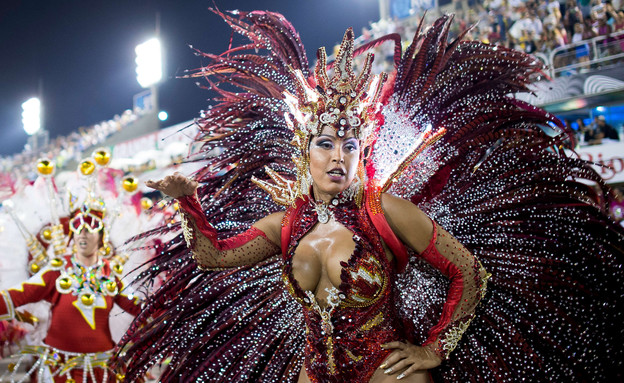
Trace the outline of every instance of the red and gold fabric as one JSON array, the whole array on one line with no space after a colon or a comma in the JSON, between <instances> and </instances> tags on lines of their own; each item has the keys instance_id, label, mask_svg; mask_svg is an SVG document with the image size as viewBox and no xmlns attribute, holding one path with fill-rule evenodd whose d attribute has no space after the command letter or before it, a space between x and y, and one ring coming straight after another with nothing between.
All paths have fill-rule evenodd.
<instances>
[{"instance_id":1,"label":"red and gold fabric","mask_svg":"<svg viewBox=\"0 0 624 383\"><path fill-rule=\"evenodd\" d=\"M64 369L82 369L85 364L77 363L72 367L65 365L63 361L67 362L78 355L96 354L112 350L115 345L112 339L109 324L109 316L114 303L134 316L140 312L139 298L125 291L123 283L112 271L108 261L102 260L92 267L81 266L71 255L63 258L56 258L39 272L20 285L1 292L0 307L0 319L10 319L15 317L15 308L33 302L46 301L51 304L51 313L50 324L44 341L46 349L53 350L52 354L65 353L73 357L61 359L50 365L54 373L59 373Z\"/></svg>"}]
</instances>

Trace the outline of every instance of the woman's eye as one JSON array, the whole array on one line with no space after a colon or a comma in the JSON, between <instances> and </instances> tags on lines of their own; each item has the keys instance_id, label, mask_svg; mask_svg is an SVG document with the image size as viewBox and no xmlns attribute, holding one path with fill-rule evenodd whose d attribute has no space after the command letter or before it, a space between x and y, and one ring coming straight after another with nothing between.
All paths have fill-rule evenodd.
<instances>
[{"instance_id":1,"label":"woman's eye","mask_svg":"<svg viewBox=\"0 0 624 383\"><path fill-rule=\"evenodd\" d=\"M324 149L329 149L333 148L333 146L331 142L327 141L320 141L322 142L317 142L317 146L320 147Z\"/></svg>"},{"instance_id":2,"label":"woman's eye","mask_svg":"<svg viewBox=\"0 0 624 383\"><path fill-rule=\"evenodd\" d=\"M345 150L352 152L357 150L357 145L353 144L346 144L345 146Z\"/></svg>"}]
</instances>

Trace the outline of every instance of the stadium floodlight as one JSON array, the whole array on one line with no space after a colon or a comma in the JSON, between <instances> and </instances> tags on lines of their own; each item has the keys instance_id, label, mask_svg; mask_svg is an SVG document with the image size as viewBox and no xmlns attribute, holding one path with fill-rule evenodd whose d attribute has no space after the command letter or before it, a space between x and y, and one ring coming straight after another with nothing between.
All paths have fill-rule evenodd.
<instances>
[{"instance_id":1,"label":"stadium floodlight","mask_svg":"<svg viewBox=\"0 0 624 383\"><path fill-rule=\"evenodd\" d=\"M136 62L137 82L144 88L148 88L159 82L162 77L162 65L161 46L160 42L157 38L153 38L143 43L138 45L135 47L136 57Z\"/></svg>"},{"instance_id":2,"label":"stadium floodlight","mask_svg":"<svg viewBox=\"0 0 624 383\"><path fill-rule=\"evenodd\" d=\"M41 101L37 98L31 98L22 104L22 117L23 127L26 133L31 136L39 132L41 128Z\"/></svg>"}]
</instances>

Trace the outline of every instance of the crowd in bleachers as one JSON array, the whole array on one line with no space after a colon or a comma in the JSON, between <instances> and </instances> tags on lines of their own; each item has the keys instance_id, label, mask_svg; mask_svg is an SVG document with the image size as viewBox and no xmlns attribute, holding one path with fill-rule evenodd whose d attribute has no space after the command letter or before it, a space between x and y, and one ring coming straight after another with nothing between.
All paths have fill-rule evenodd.
<instances>
[{"instance_id":1,"label":"crowd in bleachers","mask_svg":"<svg viewBox=\"0 0 624 383\"><path fill-rule=\"evenodd\" d=\"M35 177L33 164L35 164L39 158L47 158L53 160L58 168L62 168L65 163L72 162L77 162L81 160L83 155L84 150L95 147L103 142L110 136L136 120L143 112L127 110L122 114L108 121L104 121L89 127L81 127L66 136L58 136L42 147L34 148L28 142L22 152L14 155L4 157L0 157L0 174L7 174L11 173L25 175L29 178Z\"/></svg>"},{"instance_id":2,"label":"crowd in bleachers","mask_svg":"<svg viewBox=\"0 0 624 383\"><path fill-rule=\"evenodd\" d=\"M607 55L624 54L624 1L617 0L452 0L452 3L441 8L440 12L455 13L455 18L450 35L451 39L472 26L465 39L476 40L512 48L536 55L545 61L547 65L557 67L572 65L572 69L582 72L588 70L590 60ZM380 20L362 31L361 43L388 33L398 32L409 42L420 20L422 13L417 13L413 17L395 20ZM393 52L390 44L380 47L382 56L391 57ZM591 44L592 40L603 35L604 39L598 50ZM549 62L551 54L555 49L565 47L570 49L559 49L553 60ZM436 11L429 11L428 18L431 20L437 16Z\"/></svg>"},{"instance_id":3,"label":"crowd in bleachers","mask_svg":"<svg viewBox=\"0 0 624 383\"><path fill-rule=\"evenodd\" d=\"M554 49L573 42L577 42L599 36L609 35L624 28L624 10L621 10L619 0L615 3L609 0L568 0L560 2L556 0L487 0L483 3L476 2L470 5L464 0L454 0L454 8L459 18L469 24L479 21L478 25L473 30L471 37L487 42L500 44L531 53L539 52L549 53Z\"/></svg>"}]
</instances>

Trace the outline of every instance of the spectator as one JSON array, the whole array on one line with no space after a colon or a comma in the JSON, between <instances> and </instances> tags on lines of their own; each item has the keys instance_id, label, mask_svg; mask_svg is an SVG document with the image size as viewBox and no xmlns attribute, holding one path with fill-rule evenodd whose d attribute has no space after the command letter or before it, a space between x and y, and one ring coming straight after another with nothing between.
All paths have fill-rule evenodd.
<instances>
[{"instance_id":1,"label":"spectator","mask_svg":"<svg viewBox=\"0 0 624 383\"><path fill-rule=\"evenodd\" d=\"M530 10L529 13L529 29L533 31L534 34L537 39L541 38L541 34L543 30L543 23L537 15L537 10Z\"/></svg>"},{"instance_id":2,"label":"spectator","mask_svg":"<svg viewBox=\"0 0 624 383\"><path fill-rule=\"evenodd\" d=\"M584 19L590 18L592 3L591 5L591 0L577 0L578 2L579 8L581 9L582 15Z\"/></svg>"},{"instance_id":3,"label":"spectator","mask_svg":"<svg viewBox=\"0 0 624 383\"><path fill-rule=\"evenodd\" d=\"M580 71L585 73L589 68L589 63L590 59L589 52L589 45L585 43L584 44L576 45L575 48L575 54L577 61L581 64ZM572 43L575 44L579 43L584 40L584 25L581 23L576 23L574 27L574 33L572 37Z\"/></svg>"},{"instance_id":4,"label":"spectator","mask_svg":"<svg viewBox=\"0 0 624 383\"><path fill-rule=\"evenodd\" d=\"M613 20L613 29L615 32L624 30L624 10L619 10L611 13Z\"/></svg>"},{"instance_id":5,"label":"spectator","mask_svg":"<svg viewBox=\"0 0 624 383\"><path fill-rule=\"evenodd\" d=\"M607 139L616 141L620 141L619 135L616 129L612 126L606 122L605 116L601 115L597 117L597 124L600 131L604 134L604 138Z\"/></svg>"},{"instance_id":6,"label":"spectator","mask_svg":"<svg viewBox=\"0 0 624 383\"><path fill-rule=\"evenodd\" d=\"M583 16L581 10L578 6L575 0L567 0L565 7L565 12L563 18L563 24L567 31L569 35L573 35L576 31L575 30L575 24L583 22Z\"/></svg>"},{"instance_id":7,"label":"spectator","mask_svg":"<svg viewBox=\"0 0 624 383\"><path fill-rule=\"evenodd\" d=\"M539 38L542 32L543 28L542 22L536 17L536 12L531 10L524 11L523 17L515 22L510 29L510 33L517 41L523 37L523 31L527 31L526 36L533 34L537 38Z\"/></svg>"},{"instance_id":8,"label":"spectator","mask_svg":"<svg viewBox=\"0 0 624 383\"><path fill-rule=\"evenodd\" d=\"M490 11L488 15L489 27L488 34L487 39L488 37L489 42L493 44L498 43L503 40L504 32L504 26L498 21L497 15L494 11Z\"/></svg>"},{"instance_id":9,"label":"spectator","mask_svg":"<svg viewBox=\"0 0 624 383\"><path fill-rule=\"evenodd\" d=\"M555 0L547 0L546 4L546 8L548 15L553 15L558 23L561 19L561 7L559 1Z\"/></svg>"},{"instance_id":10,"label":"spectator","mask_svg":"<svg viewBox=\"0 0 624 383\"><path fill-rule=\"evenodd\" d=\"M598 122L598 115L591 124L587 126L584 137L586 144L591 145L596 145L601 144L604 137L604 133L599 129Z\"/></svg>"},{"instance_id":11,"label":"spectator","mask_svg":"<svg viewBox=\"0 0 624 383\"><path fill-rule=\"evenodd\" d=\"M595 24L595 30L597 35L600 36L608 36L610 35L612 31L611 27L607 22L606 16L601 18L598 18Z\"/></svg>"},{"instance_id":12,"label":"spectator","mask_svg":"<svg viewBox=\"0 0 624 383\"><path fill-rule=\"evenodd\" d=\"M602 144L604 139L619 141L619 135L617 131L610 124L606 123L606 118L602 115L594 117L594 120L585 134L585 140L588 145L593 145Z\"/></svg>"},{"instance_id":13,"label":"spectator","mask_svg":"<svg viewBox=\"0 0 624 383\"><path fill-rule=\"evenodd\" d=\"M602 0L592 0L591 3L592 7L591 5L590 17L594 23L598 23L596 22L601 19L605 19L606 21L606 7L604 3L602 3Z\"/></svg>"},{"instance_id":14,"label":"spectator","mask_svg":"<svg viewBox=\"0 0 624 383\"><path fill-rule=\"evenodd\" d=\"M585 142L585 135L588 129L588 128L585 124L582 118L578 118L576 121L578 128L576 132L577 136L577 138L580 144L584 144Z\"/></svg>"},{"instance_id":15,"label":"spectator","mask_svg":"<svg viewBox=\"0 0 624 383\"><path fill-rule=\"evenodd\" d=\"M535 53L540 45L539 39L535 35L534 31L525 29L522 29L520 38L517 41L521 50L525 52L530 54Z\"/></svg>"},{"instance_id":16,"label":"spectator","mask_svg":"<svg viewBox=\"0 0 624 383\"><path fill-rule=\"evenodd\" d=\"M544 33L542 49L543 52L549 53L558 48L565 46L566 42L562 34L560 29L555 26L550 27L552 28L547 29ZM562 57L560 56L555 56L555 59ZM560 66L555 63L554 62L555 66Z\"/></svg>"}]
</instances>

